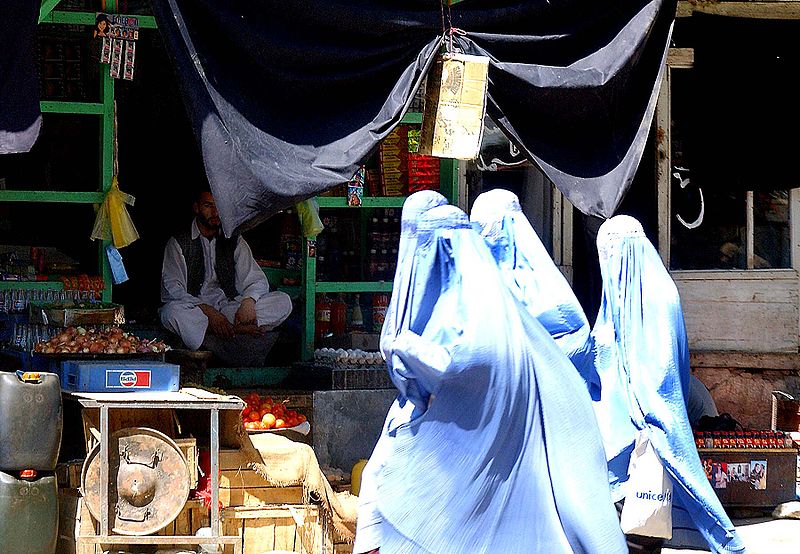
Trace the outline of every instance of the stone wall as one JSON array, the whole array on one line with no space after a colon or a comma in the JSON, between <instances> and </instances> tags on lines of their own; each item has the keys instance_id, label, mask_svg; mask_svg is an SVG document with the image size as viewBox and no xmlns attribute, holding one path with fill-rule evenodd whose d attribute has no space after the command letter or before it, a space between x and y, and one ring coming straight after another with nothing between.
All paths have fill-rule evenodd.
<instances>
[{"instance_id":1,"label":"stone wall","mask_svg":"<svg viewBox=\"0 0 800 554\"><path fill-rule=\"evenodd\" d=\"M720 413L729 413L746 428L761 429L769 429L771 425L772 409L772 390L779 390L800 398L800 354L755 354L735 352L692 352L691 363L694 374L705 384L714 399Z\"/></svg>"}]
</instances>

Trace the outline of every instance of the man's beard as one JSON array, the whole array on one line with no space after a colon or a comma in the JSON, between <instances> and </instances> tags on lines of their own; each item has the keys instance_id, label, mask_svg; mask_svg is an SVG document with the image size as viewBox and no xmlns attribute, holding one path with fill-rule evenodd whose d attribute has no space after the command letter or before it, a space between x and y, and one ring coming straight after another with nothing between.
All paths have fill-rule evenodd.
<instances>
[{"instance_id":1,"label":"man's beard","mask_svg":"<svg viewBox=\"0 0 800 554\"><path fill-rule=\"evenodd\" d=\"M197 214L197 218L200 223L205 227L209 229L211 229L218 232L220 227L220 223L213 224L208 221L203 215L199 214Z\"/></svg>"}]
</instances>

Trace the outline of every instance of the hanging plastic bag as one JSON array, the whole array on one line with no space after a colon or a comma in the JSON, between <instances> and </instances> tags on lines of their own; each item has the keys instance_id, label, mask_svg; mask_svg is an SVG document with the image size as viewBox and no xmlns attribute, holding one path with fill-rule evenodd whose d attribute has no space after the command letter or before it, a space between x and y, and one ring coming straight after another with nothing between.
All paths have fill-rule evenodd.
<instances>
[{"instance_id":1,"label":"hanging plastic bag","mask_svg":"<svg viewBox=\"0 0 800 554\"><path fill-rule=\"evenodd\" d=\"M629 469L629 478L626 484L626 494L620 522L622 530L625 534L631 534L669 539L672 537L672 518L673 490L671 478L666 471L645 430L641 430L637 436L634 450L631 455Z\"/></svg>"},{"instance_id":2,"label":"hanging plastic bag","mask_svg":"<svg viewBox=\"0 0 800 554\"><path fill-rule=\"evenodd\" d=\"M113 245L108 245L106 248L106 254L111 270L113 283L117 285L125 282L129 279L124 265L122 257L118 250Z\"/></svg>"},{"instance_id":3,"label":"hanging plastic bag","mask_svg":"<svg viewBox=\"0 0 800 554\"><path fill-rule=\"evenodd\" d=\"M127 210L126 205L134 206L135 198L131 195L120 191L116 177L114 176L111 187L98 211L91 236L95 240L111 240L116 248L121 248L129 245L140 237Z\"/></svg>"},{"instance_id":4,"label":"hanging plastic bag","mask_svg":"<svg viewBox=\"0 0 800 554\"><path fill-rule=\"evenodd\" d=\"M312 198L298 203L296 207L302 230L303 236L307 238L317 235L324 230L324 226L319 216L319 208L316 199Z\"/></svg>"}]
</instances>

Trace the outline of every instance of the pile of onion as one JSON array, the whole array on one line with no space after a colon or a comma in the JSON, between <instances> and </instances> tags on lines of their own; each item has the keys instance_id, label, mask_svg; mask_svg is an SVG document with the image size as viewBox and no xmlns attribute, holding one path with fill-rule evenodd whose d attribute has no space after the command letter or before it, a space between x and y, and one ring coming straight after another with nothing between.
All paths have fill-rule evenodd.
<instances>
[{"instance_id":1,"label":"pile of onion","mask_svg":"<svg viewBox=\"0 0 800 554\"><path fill-rule=\"evenodd\" d=\"M118 327L113 327L103 330L79 327L68 327L49 340L38 343L34 346L34 352L46 354L126 354L159 353L164 352L168 348L163 341L141 339L130 333L124 331Z\"/></svg>"}]
</instances>

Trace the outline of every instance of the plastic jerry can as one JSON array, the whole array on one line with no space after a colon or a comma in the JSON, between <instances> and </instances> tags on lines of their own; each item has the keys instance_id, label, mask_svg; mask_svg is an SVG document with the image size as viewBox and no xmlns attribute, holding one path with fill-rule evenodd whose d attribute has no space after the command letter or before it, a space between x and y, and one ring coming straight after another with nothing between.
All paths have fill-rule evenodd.
<instances>
[{"instance_id":1,"label":"plastic jerry can","mask_svg":"<svg viewBox=\"0 0 800 554\"><path fill-rule=\"evenodd\" d=\"M359 459L354 465L351 471L351 493L356 496L358 496L360 492L361 485L363 473L368 460L364 459Z\"/></svg>"},{"instance_id":2,"label":"plastic jerry can","mask_svg":"<svg viewBox=\"0 0 800 554\"><path fill-rule=\"evenodd\" d=\"M0 551L5 553L44 554L53 554L56 548L58 529L58 503L56 477L51 474L41 477L19 478L14 475L0 471Z\"/></svg>"},{"instance_id":3,"label":"plastic jerry can","mask_svg":"<svg viewBox=\"0 0 800 554\"><path fill-rule=\"evenodd\" d=\"M63 420L61 390L58 375L51 373L14 373L0 372L0 470L9 471L33 469L39 471L51 471L55 469L60 448Z\"/></svg>"}]
</instances>

